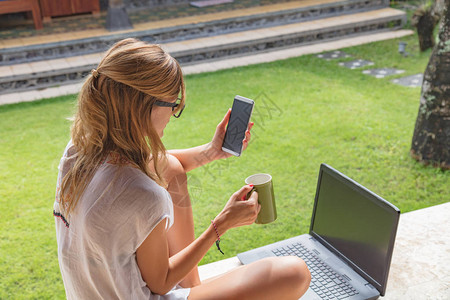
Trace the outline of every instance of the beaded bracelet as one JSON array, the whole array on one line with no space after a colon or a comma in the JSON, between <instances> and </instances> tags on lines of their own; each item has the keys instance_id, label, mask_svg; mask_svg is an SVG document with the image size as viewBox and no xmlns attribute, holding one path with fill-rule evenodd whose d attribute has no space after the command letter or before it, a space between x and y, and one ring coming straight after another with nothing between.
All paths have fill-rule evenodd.
<instances>
[{"instance_id":1,"label":"beaded bracelet","mask_svg":"<svg viewBox=\"0 0 450 300\"><path fill-rule=\"evenodd\" d=\"M220 245L219 244L221 240L220 241L220 236L217 229L216 225L212 219L211 222L217 235L218 239L216 241L216 245L218 250L224 255L224 252L220 249Z\"/></svg>"}]
</instances>

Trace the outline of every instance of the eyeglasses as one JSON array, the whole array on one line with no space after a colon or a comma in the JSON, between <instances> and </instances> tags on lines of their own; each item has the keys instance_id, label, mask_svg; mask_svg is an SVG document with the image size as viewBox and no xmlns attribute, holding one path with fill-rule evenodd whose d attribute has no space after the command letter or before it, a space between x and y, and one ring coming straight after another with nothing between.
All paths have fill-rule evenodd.
<instances>
[{"instance_id":1,"label":"eyeglasses","mask_svg":"<svg viewBox=\"0 0 450 300\"><path fill-rule=\"evenodd\" d=\"M182 98L177 98L176 102L168 102L157 100L153 103L156 105L162 107L171 107L173 112L174 111L175 111L178 106L180 105L181 99ZM176 118L179 118L185 107L185 105L183 105L182 109L177 113L179 114L174 114L172 115Z\"/></svg>"}]
</instances>

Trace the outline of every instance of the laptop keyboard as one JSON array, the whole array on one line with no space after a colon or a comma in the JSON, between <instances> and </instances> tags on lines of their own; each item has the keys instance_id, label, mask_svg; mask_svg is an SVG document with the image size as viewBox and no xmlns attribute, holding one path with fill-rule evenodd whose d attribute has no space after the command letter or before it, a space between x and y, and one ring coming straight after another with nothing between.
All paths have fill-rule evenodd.
<instances>
[{"instance_id":1,"label":"laptop keyboard","mask_svg":"<svg viewBox=\"0 0 450 300\"><path fill-rule=\"evenodd\" d=\"M294 255L303 259L307 265L310 271L312 279L311 282L310 287L320 298L325 300L330 299L344 299L359 293L350 285L346 282L342 276L338 274L321 260L319 257L298 243L295 244L281 247L272 251L276 256L287 256Z\"/></svg>"}]
</instances>

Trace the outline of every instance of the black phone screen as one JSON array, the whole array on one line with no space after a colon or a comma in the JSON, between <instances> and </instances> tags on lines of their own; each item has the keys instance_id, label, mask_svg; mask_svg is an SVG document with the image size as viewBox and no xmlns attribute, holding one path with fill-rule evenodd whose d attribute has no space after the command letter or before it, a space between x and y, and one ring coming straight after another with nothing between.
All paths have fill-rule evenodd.
<instances>
[{"instance_id":1,"label":"black phone screen","mask_svg":"<svg viewBox=\"0 0 450 300\"><path fill-rule=\"evenodd\" d=\"M231 113L224 140L222 147L232 151L234 155L240 155L242 150L242 145L251 115L253 107L253 100L245 99L246 101L235 98L233 104Z\"/></svg>"}]
</instances>

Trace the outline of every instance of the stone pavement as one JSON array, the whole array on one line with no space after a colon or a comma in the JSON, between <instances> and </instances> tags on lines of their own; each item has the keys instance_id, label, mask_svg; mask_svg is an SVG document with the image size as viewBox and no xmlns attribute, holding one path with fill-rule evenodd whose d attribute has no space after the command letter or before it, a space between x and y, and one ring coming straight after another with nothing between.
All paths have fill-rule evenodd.
<instances>
[{"instance_id":1,"label":"stone pavement","mask_svg":"<svg viewBox=\"0 0 450 300\"><path fill-rule=\"evenodd\" d=\"M450 300L450 202L442 204L402 214L401 215L391 265L386 294L382 299L391 300L401 300L405 299L412 300ZM224 273L242 265L236 256L225 260L204 265L199 267L200 279L204 280Z\"/></svg>"},{"instance_id":2,"label":"stone pavement","mask_svg":"<svg viewBox=\"0 0 450 300\"><path fill-rule=\"evenodd\" d=\"M418 87L422 86L423 78L423 74L418 74L414 75L393 79L392 82L403 86L412 87Z\"/></svg>"},{"instance_id":3,"label":"stone pavement","mask_svg":"<svg viewBox=\"0 0 450 300\"><path fill-rule=\"evenodd\" d=\"M404 70L399 70L392 68L383 68L379 69L371 69L365 70L361 73L373 76L377 78L383 78L387 76L396 75L404 73Z\"/></svg>"},{"instance_id":4,"label":"stone pavement","mask_svg":"<svg viewBox=\"0 0 450 300\"><path fill-rule=\"evenodd\" d=\"M407 87L421 87L423 80L423 73L412 75L393 79L391 82L400 85ZM389 76L401 74L405 72L404 70L398 70L394 68L385 68L371 69L367 69L362 71L363 74L369 75L378 78L384 78ZM371 61L362 59L357 59L355 60L339 62L339 65L353 70L354 69L362 68L375 65L375 63ZM317 55L318 58L324 59L328 61L343 58L348 58L352 56L342 51L330 51Z\"/></svg>"},{"instance_id":5,"label":"stone pavement","mask_svg":"<svg viewBox=\"0 0 450 300\"><path fill-rule=\"evenodd\" d=\"M340 62L339 65L351 69L355 69L373 65L375 64L371 61L361 59L357 59L357 60L348 61L344 62Z\"/></svg>"}]
</instances>

